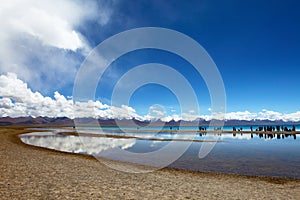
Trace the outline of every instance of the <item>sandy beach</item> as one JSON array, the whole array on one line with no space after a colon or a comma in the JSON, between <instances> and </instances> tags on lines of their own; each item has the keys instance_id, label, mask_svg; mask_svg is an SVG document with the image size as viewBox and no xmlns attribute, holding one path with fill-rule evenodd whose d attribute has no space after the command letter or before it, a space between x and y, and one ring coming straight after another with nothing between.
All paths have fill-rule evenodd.
<instances>
[{"instance_id":1,"label":"sandy beach","mask_svg":"<svg viewBox=\"0 0 300 200\"><path fill-rule=\"evenodd\" d=\"M169 169L162 169L151 173L141 174L136 174L120 172L109 168L94 158L89 156L64 153L26 145L19 140L18 135L27 132L23 127L15 128L7 128L2 127L0 130L1 169L0 184L0 199L300 199L300 179L291 179L234 175L210 173L193 172L181 170Z\"/></svg>"}]
</instances>

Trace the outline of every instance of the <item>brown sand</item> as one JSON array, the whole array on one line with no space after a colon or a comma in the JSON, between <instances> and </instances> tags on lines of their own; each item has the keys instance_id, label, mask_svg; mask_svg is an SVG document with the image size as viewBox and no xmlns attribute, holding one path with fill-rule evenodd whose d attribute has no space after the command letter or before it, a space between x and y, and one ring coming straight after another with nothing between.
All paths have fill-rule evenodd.
<instances>
[{"instance_id":1,"label":"brown sand","mask_svg":"<svg viewBox=\"0 0 300 200\"><path fill-rule=\"evenodd\" d=\"M1 170L0 183L0 199L300 199L300 180L291 179L260 177L256 177L210 173L190 172L182 170L165 169L145 174L137 174L125 173L113 170L107 167L97 160L92 157L65 153L29 146L20 142L17 135L26 132L21 128L0 128L0 152L1 162L0 166Z\"/></svg>"}]
</instances>

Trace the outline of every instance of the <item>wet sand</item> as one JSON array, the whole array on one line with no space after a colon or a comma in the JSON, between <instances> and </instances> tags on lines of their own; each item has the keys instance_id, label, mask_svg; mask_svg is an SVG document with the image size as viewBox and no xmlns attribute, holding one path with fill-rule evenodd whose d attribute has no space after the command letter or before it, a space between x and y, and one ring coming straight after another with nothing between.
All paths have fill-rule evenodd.
<instances>
[{"instance_id":1,"label":"wet sand","mask_svg":"<svg viewBox=\"0 0 300 200\"><path fill-rule=\"evenodd\" d=\"M0 199L231 199L300 199L300 179L291 179L234 175L211 173L191 172L182 170L168 169L164 169L144 174L136 174L120 172L109 168L94 158L89 156L64 153L31 146L24 144L19 140L18 135L30 131L25 131L23 127L15 128L6 128L2 127L0 130L0 147L1 167L0 184ZM109 161L113 163L122 163L115 161Z\"/></svg>"}]
</instances>

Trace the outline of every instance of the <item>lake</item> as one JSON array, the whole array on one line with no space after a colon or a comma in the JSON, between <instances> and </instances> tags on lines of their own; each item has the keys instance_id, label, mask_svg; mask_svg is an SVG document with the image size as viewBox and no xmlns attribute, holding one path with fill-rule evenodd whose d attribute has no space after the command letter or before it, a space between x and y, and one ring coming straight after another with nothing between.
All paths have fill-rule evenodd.
<instances>
[{"instance_id":1,"label":"lake","mask_svg":"<svg viewBox=\"0 0 300 200\"><path fill-rule=\"evenodd\" d=\"M259 133L261 134L252 134L239 132L231 133L215 133L217 134L193 131L192 126L185 129L180 128L181 132L165 132L168 128L154 130L153 127L149 128L136 130L136 127L106 127L101 130L96 127L79 127L77 131L80 133L80 137L72 135L63 135L58 133L63 132L72 132L72 128L66 129L36 129L42 131L20 135L20 139L27 144L67 152L91 155L129 162L158 167L169 167L190 170L208 172L217 172L250 175L300 178L300 135L296 134L283 134L279 132L275 132L271 134ZM207 151L201 156L203 149ZM247 130L245 126L243 130Z\"/></svg>"}]
</instances>

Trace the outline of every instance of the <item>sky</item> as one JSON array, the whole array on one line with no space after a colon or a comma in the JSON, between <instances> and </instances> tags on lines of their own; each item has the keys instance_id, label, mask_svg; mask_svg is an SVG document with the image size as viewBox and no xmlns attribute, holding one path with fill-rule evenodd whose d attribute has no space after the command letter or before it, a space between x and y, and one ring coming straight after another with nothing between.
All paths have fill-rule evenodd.
<instances>
[{"instance_id":1,"label":"sky","mask_svg":"<svg viewBox=\"0 0 300 200\"><path fill-rule=\"evenodd\" d=\"M186 35L200 44L213 60L222 78L226 94L226 119L274 119L300 121L300 91L299 86L300 62L300 3L295 0L277 0L271 1L247 0L243 1L233 0L164 1L156 0L124 1L120 0L75 0L45 1L23 0L12 0L1 3L0 12L0 97L0 116L19 117L17 116L82 117L128 118L148 119L160 118L164 120L181 119L191 120L200 117L210 120L212 112L211 96L205 82L188 61L172 53L156 49L145 49L129 52L112 63L103 74L95 93L95 97L84 102L73 102L74 82L83 63L97 45L116 34L136 28L147 27L160 27L174 30ZM131 96L130 101L112 103L112 96L114 89L123 75L138 66L147 63L161 63L174 69L186 78L191 85L198 100L199 111L190 105L180 105L180 101L171 89L158 84L149 84L139 87ZM162 74L161 70L157 67L156 74ZM124 92L126 87L122 84Z\"/></svg>"}]
</instances>

